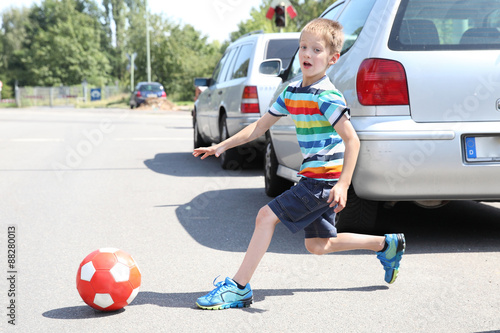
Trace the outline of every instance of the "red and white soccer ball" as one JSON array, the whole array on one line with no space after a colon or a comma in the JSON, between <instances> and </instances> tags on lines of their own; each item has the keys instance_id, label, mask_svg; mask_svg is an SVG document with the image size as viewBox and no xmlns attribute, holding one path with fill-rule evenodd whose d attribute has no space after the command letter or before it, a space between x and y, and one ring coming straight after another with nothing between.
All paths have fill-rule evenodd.
<instances>
[{"instance_id":1,"label":"red and white soccer ball","mask_svg":"<svg viewBox=\"0 0 500 333\"><path fill-rule=\"evenodd\" d=\"M134 259L127 253L121 250L114 248L102 248L89 254L81 263L78 270L76 281L78 291L84 302L95 309L103 311L114 311L122 308L131 303L138 293L140 288L141 280L141 273Z\"/></svg>"}]
</instances>

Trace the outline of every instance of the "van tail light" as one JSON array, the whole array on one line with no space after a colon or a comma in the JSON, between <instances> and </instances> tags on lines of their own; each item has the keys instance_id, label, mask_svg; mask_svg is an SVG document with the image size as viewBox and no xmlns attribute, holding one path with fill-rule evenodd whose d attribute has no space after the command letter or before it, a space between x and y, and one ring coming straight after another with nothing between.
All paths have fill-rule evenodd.
<instances>
[{"instance_id":1,"label":"van tail light","mask_svg":"<svg viewBox=\"0 0 500 333\"><path fill-rule=\"evenodd\" d=\"M408 88L406 74L403 65L397 61L382 59L366 59L362 62L358 71L356 85L358 99L361 104L369 106L384 105L409 105Z\"/></svg>"},{"instance_id":2,"label":"van tail light","mask_svg":"<svg viewBox=\"0 0 500 333\"><path fill-rule=\"evenodd\" d=\"M165 91L162 91L161 97L165 97L166 99L167 96Z\"/></svg>"},{"instance_id":3,"label":"van tail light","mask_svg":"<svg viewBox=\"0 0 500 333\"><path fill-rule=\"evenodd\" d=\"M141 97L141 93L142 92L138 91L137 90L136 97Z\"/></svg>"},{"instance_id":4,"label":"van tail light","mask_svg":"<svg viewBox=\"0 0 500 333\"><path fill-rule=\"evenodd\" d=\"M245 86L242 97L241 110L242 113L260 113L258 97L257 88L256 86Z\"/></svg>"}]
</instances>

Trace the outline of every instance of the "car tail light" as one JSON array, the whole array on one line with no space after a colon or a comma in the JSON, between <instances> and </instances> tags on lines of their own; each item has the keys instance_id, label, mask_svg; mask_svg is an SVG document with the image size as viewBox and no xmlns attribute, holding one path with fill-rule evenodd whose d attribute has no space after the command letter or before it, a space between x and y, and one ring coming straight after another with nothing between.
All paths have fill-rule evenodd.
<instances>
[{"instance_id":1,"label":"car tail light","mask_svg":"<svg viewBox=\"0 0 500 333\"><path fill-rule=\"evenodd\" d=\"M166 95L167 96L165 91L162 91L161 97L165 97L166 99Z\"/></svg>"},{"instance_id":2,"label":"car tail light","mask_svg":"<svg viewBox=\"0 0 500 333\"><path fill-rule=\"evenodd\" d=\"M365 59L360 66L358 71L356 84L358 100L363 105L409 105L408 91L406 74L404 68L401 63L392 60L374 59Z\"/></svg>"},{"instance_id":3,"label":"car tail light","mask_svg":"<svg viewBox=\"0 0 500 333\"><path fill-rule=\"evenodd\" d=\"M142 92L138 91L137 90L136 97L141 97L141 93Z\"/></svg>"},{"instance_id":4,"label":"car tail light","mask_svg":"<svg viewBox=\"0 0 500 333\"><path fill-rule=\"evenodd\" d=\"M242 113L260 113L259 104L257 90L257 86L246 86L244 89L242 97L241 110Z\"/></svg>"}]
</instances>

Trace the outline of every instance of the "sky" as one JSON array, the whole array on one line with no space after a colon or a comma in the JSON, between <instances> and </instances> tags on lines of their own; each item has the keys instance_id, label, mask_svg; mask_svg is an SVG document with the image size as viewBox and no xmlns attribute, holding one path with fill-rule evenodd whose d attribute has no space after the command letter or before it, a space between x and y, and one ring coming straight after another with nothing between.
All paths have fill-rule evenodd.
<instances>
[{"instance_id":1,"label":"sky","mask_svg":"<svg viewBox=\"0 0 500 333\"><path fill-rule=\"evenodd\" d=\"M164 13L168 18L174 22L182 24L190 24L203 35L208 37L210 41L217 40L221 41L228 40L230 33L237 30L237 24L250 18L250 10L259 6L264 1L260 0L148 0L148 6L152 13ZM23 6L30 7L33 3L40 4L42 0L0 0L0 14L5 8L14 7L19 8ZM96 1L101 4L101 0Z\"/></svg>"}]
</instances>

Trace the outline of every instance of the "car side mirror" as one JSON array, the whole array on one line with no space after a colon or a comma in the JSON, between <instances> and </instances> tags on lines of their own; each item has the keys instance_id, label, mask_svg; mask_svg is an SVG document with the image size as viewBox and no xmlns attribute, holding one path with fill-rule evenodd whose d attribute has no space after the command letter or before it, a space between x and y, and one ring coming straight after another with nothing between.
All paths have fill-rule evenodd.
<instances>
[{"instance_id":1,"label":"car side mirror","mask_svg":"<svg viewBox=\"0 0 500 333\"><path fill-rule=\"evenodd\" d=\"M210 78L195 78L194 81L194 85L196 86L203 87L207 87L211 85L212 83L212 79Z\"/></svg>"},{"instance_id":2,"label":"car side mirror","mask_svg":"<svg viewBox=\"0 0 500 333\"><path fill-rule=\"evenodd\" d=\"M260 64L259 71L260 75L261 74L273 76L278 76L281 74L282 70L282 63L281 59L269 59L264 61Z\"/></svg>"}]
</instances>

